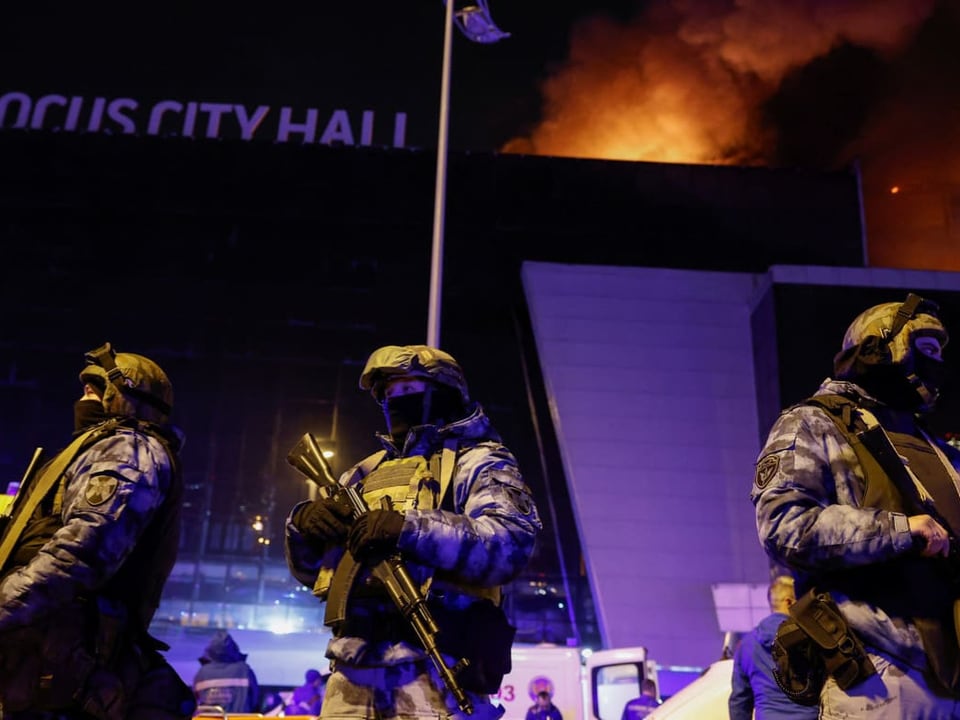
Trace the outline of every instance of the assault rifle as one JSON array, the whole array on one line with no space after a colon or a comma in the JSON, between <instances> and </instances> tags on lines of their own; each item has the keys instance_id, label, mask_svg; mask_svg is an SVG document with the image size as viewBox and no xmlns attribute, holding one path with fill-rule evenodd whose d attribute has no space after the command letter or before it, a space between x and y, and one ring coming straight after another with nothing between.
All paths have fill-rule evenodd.
<instances>
[{"instance_id":1,"label":"assault rifle","mask_svg":"<svg viewBox=\"0 0 960 720\"><path fill-rule=\"evenodd\" d=\"M371 574L382 584L388 595L402 616L410 625L439 674L441 680L457 701L459 708L466 714L472 714L473 708L471 701L455 677L469 666L469 660L465 658L458 660L452 669L446 665L435 640L440 630L427 605L425 599L403 563L398 552L378 561L371 567ZM355 520L370 511L358 486L342 486L335 478L312 433L306 433L287 456L287 461L331 497L341 494L345 495ZM384 509L390 509L390 500L384 497L383 503Z\"/></svg>"}]
</instances>

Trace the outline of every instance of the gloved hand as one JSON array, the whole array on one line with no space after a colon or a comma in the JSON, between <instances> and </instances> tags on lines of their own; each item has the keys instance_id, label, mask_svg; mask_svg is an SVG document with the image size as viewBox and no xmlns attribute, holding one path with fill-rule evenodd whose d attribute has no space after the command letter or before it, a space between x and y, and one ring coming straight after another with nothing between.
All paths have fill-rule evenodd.
<instances>
[{"instance_id":1,"label":"gloved hand","mask_svg":"<svg viewBox=\"0 0 960 720\"><path fill-rule=\"evenodd\" d=\"M381 509L373 509L361 516L352 524L347 541L347 548L356 559L362 561L372 561L385 556L396 550L397 543L403 527L404 515L397 511Z\"/></svg>"},{"instance_id":2,"label":"gloved hand","mask_svg":"<svg viewBox=\"0 0 960 720\"><path fill-rule=\"evenodd\" d=\"M292 519L292 523L305 538L312 540L324 542L342 543L347 538L352 520L352 512L349 504L342 494L331 498L326 498L310 502L297 510Z\"/></svg>"}]
</instances>

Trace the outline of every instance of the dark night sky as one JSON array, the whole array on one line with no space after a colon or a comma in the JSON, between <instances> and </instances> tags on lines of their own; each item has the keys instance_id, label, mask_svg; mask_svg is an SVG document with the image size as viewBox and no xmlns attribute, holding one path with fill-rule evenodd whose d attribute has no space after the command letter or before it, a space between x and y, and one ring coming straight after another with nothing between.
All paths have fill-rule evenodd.
<instances>
[{"instance_id":1,"label":"dark night sky","mask_svg":"<svg viewBox=\"0 0 960 720\"><path fill-rule=\"evenodd\" d=\"M0 92L21 91L36 96L47 93L135 98L143 102L168 98L318 108L323 112L333 108L409 113L408 144L420 146L435 144L443 44L444 3L438 1L385 3L273 3L262 5L193 4L184 10L147 13L128 5L118 10L100 10L88 5L63 5L54 12L27 4L5 10L7 31L0 47ZM491 3L492 18L512 36L496 44L476 45L454 30L451 142L465 149L493 149L540 119L539 85L567 56L570 27L581 17L604 13L620 18L631 16L635 0L610 1L577 8L567 4Z\"/></svg>"}]
</instances>

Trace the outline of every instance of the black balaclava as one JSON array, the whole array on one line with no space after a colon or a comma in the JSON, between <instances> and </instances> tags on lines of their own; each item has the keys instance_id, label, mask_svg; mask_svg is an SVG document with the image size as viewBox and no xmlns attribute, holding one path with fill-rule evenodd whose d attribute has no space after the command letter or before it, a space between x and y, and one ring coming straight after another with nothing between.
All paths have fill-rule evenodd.
<instances>
[{"instance_id":1,"label":"black balaclava","mask_svg":"<svg viewBox=\"0 0 960 720\"><path fill-rule=\"evenodd\" d=\"M929 412L943 387L947 374L943 361L932 358L918 351L915 344L911 343L910 363L891 363L890 350L880 337L871 336L859 345L838 354L835 359L835 377L852 380L881 402L897 410L915 412Z\"/></svg>"},{"instance_id":2,"label":"black balaclava","mask_svg":"<svg viewBox=\"0 0 960 720\"><path fill-rule=\"evenodd\" d=\"M422 425L442 426L461 418L465 413L462 399L457 391L446 386L428 385L425 392L401 395L385 399L382 405L389 432L396 446L402 447L407 434L411 428Z\"/></svg>"},{"instance_id":3,"label":"black balaclava","mask_svg":"<svg viewBox=\"0 0 960 720\"><path fill-rule=\"evenodd\" d=\"M908 411L918 411L923 404L923 400L915 387L904 374L902 367L888 365L871 367L858 376L850 378L863 388L871 395L885 404L897 410Z\"/></svg>"},{"instance_id":4,"label":"black balaclava","mask_svg":"<svg viewBox=\"0 0 960 720\"><path fill-rule=\"evenodd\" d=\"M102 399L82 398L74 403L74 433L78 434L106 420L111 415L105 411ZM98 395L102 398L107 384L103 378L87 374L81 374L82 382L95 388Z\"/></svg>"},{"instance_id":5,"label":"black balaclava","mask_svg":"<svg viewBox=\"0 0 960 720\"><path fill-rule=\"evenodd\" d=\"M79 399L74 404L74 429L75 433L80 433L102 422L108 418L109 414L105 411L101 400L97 399Z\"/></svg>"},{"instance_id":6,"label":"black balaclava","mask_svg":"<svg viewBox=\"0 0 960 720\"><path fill-rule=\"evenodd\" d=\"M942 359L936 359L919 352L915 350L914 359L914 367L916 375L923 384L935 397L939 396L947 382L948 373L945 365Z\"/></svg>"}]
</instances>

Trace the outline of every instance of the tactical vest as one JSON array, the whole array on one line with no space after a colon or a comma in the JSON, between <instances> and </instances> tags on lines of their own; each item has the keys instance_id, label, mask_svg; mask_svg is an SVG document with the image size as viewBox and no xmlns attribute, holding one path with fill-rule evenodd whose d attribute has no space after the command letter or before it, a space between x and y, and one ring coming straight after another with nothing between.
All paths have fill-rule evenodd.
<instances>
[{"instance_id":1,"label":"tactical vest","mask_svg":"<svg viewBox=\"0 0 960 720\"><path fill-rule=\"evenodd\" d=\"M376 453L360 463L349 484L362 483L362 496L370 510L388 506L400 512L411 510L433 510L452 506L450 486L456 460L456 453L453 444L435 453L428 459L420 455L383 461L383 452ZM348 600L367 598L383 601L386 608L390 601L366 568L356 571L352 558L344 555L334 568L324 566L319 573L312 593L327 602L326 622L330 623L335 608L343 608ZM500 601L501 587L484 587L464 584L456 581L447 573L407 562L407 569L425 597L431 590L435 595L452 592L477 598L487 598L498 605ZM357 572L355 577L348 576L353 572Z\"/></svg>"},{"instance_id":2,"label":"tactical vest","mask_svg":"<svg viewBox=\"0 0 960 720\"><path fill-rule=\"evenodd\" d=\"M953 612L956 589L950 581L951 573L942 558L924 558L916 553L881 563L824 573L812 579L818 589L839 591L854 600L860 600L877 606L893 617L910 619L920 633L931 669L941 684L954 693L960 690L960 655ZM857 456L864 476L860 506L912 515L926 513L915 498L903 496L885 468L863 441L860 433L868 428L855 401L839 395L824 395L811 398L801 403L821 407L834 422ZM960 505L960 500L942 456L932 449L926 439L907 433L887 433L898 454L908 458L927 488L936 489L934 497L946 504ZM900 470L891 466L891 472Z\"/></svg>"}]
</instances>

